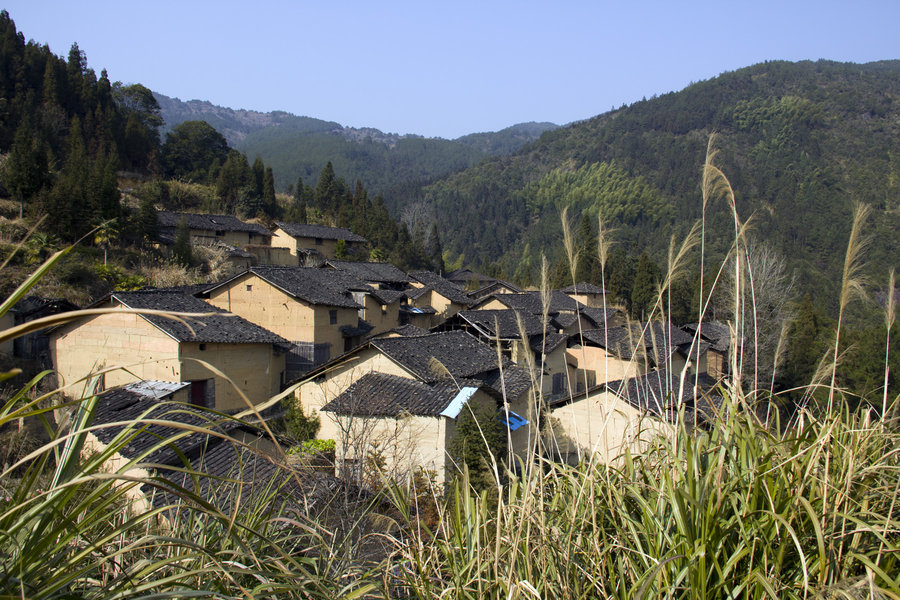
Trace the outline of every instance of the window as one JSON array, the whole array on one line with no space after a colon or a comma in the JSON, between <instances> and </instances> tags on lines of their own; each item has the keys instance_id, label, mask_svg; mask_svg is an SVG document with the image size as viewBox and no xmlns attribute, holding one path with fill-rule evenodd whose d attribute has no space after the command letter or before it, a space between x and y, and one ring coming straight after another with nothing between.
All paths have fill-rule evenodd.
<instances>
[{"instance_id":1,"label":"window","mask_svg":"<svg viewBox=\"0 0 900 600\"><path fill-rule=\"evenodd\" d=\"M334 325L337 324L338 320L338 311L336 310L329 310L329 318L330 324Z\"/></svg>"},{"instance_id":2,"label":"window","mask_svg":"<svg viewBox=\"0 0 900 600\"><path fill-rule=\"evenodd\" d=\"M323 239L321 238L315 238L315 245L319 246L323 245Z\"/></svg>"},{"instance_id":3,"label":"window","mask_svg":"<svg viewBox=\"0 0 900 600\"><path fill-rule=\"evenodd\" d=\"M196 380L190 382L190 403L196 406L201 407L213 408L215 403L214 400L214 384L212 379L205 380Z\"/></svg>"},{"instance_id":4,"label":"window","mask_svg":"<svg viewBox=\"0 0 900 600\"><path fill-rule=\"evenodd\" d=\"M251 292L252 290L252 284L247 284L246 286L246 290L247 292Z\"/></svg>"}]
</instances>

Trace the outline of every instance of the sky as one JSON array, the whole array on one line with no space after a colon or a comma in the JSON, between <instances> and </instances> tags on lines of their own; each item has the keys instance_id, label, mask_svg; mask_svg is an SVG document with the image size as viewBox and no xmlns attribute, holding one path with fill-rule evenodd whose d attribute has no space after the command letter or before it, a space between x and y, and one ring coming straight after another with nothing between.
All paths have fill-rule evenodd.
<instances>
[{"instance_id":1,"label":"sky","mask_svg":"<svg viewBox=\"0 0 900 600\"><path fill-rule=\"evenodd\" d=\"M520 122L547 121L562 124L589 118L608 110L766 60L829 60L861 62L900 58L900 0L779 0L698 2L582 1L401 1L208 1L195 0L140 2L14 0L3 4L25 38L49 45L54 53L65 56L76 41L97 74L105 67L111 80L142 84L159 93L184 100L207 100L219 106L265 112L279 110L356 127L374 127L387 133L414 134L452 139L469 133L499 130Z\"/></svg>"}]
</instances>

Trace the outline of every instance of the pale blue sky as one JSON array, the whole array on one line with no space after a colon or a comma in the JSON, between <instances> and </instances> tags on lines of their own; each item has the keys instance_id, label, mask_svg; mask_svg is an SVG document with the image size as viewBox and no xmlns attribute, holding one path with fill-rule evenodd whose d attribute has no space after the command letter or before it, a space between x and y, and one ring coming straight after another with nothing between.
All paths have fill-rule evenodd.
<instances>
[{"instance_id":1,"label":"pale blue sky","mask_svg":"<svg viewBox=\"0 0 900 600\"><path fill-rule=\"evenodd\" d=\"M143 84L160 93L186 100L199 98L220 105L262 111L281 110L358 127L373 127L389 132L453 138L467 133L498 130L523 121L550 121L561 124L594 116L610 109L768 59L825 59L858 62L900 58L900 0L708 2L592 2L586 1L520 2L394 2L218 1L92 2L16 0L3 3L25 38L48 44L54 53L64 55L76 41L97 73L106 67L112 80Z\"/></svg>"}]
</instances>

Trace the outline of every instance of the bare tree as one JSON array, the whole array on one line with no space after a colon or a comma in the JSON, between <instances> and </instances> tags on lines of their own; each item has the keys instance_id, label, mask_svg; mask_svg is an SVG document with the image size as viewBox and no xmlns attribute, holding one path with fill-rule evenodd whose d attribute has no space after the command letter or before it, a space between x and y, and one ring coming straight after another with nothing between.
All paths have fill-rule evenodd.
<instances>
[{"instance_id":1,"label":"bare tree","mask_svg":"<svg viewBox=\"0 0 900 600\"><path fill-rule=\"evenodd\" d=\"M767 389L778 367L784 345L782 339L790 323L795 317L793 303L796 293L796 277L788 271L784 257L767 244L750 240L745 253L741 253L743 274L740 288L742 297L740 304L745 312L737 320L732 313L735 305L734 297L733 273L726 271L726 283L718 288L723 292L717 299L715 313L742 325L733 343L737 343L742 362L743 383L752 391Z\"/></svg>"}]
</instances>

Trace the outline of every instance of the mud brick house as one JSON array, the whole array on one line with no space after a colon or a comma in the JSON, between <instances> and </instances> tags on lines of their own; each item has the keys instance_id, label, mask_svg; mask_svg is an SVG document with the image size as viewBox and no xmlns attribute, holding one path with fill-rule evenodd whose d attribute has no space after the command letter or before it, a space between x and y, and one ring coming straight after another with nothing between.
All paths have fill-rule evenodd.
<instances>
[{"instance_id":1,"label":"mud brick house","mask_svg":"<svg viewBox=\"0 0 900 600\"><path fill-rule=\"evenodd\" d=\"M376 289L346 272L327 268L260 266L250 269L206 290L203 295L213 305L231 312L274 332L290 341L292 345L287 364L289 381L359 345L366 336L396 327L400 295Z\"/></svg>"},{"instance_id":2,"label":"mud brick house","mask_svg":"<svg viewBox=\"0 0 900 600\"><path fill-rule=\"evenodd\" d=\"M471 305L473 301L462 288L441 276L429 271L415 271L409 273L411 289L408 293L408 307L422 309L433 308L430 326L434 327Z\"/></svg>"},{"instance_id":3,"label":"mud brick house","mask_svg":"<svg viewBox=\"0 0 900 600\"><path fill-rule=\"evenodd\" d=\"M529 436L534 435L532 380L529 372L504 358L500 363L494 349L462 330L418 335L379 338L310 373L296 388L295 399L306 414L320 413L321 427L317 435L320 439L336 439L339 460L357 461L370 449L380 448L386 438L402 440L405 448L418 439L421 447L410 455L414 465L435 470L442 481L446 474L445 451L455 431L455 419L465 402L494 404L503 416L509 414L511 448L516 455L523 456L528 447ZM375 431L380 432L378 436L369 435Z\"/></svg>"},{"instance_id":4,"label":"mud brick house","mask_svg":"<svg viewBox=\"0 0 900 600\"><path fill-rule=\"evenodd\" d=\"M658 436L672 437L675 433L677 420L684 417L688 429L699 426L717 417L722 403L722 397L711 392L713 382L704 376L699 379L700 386L695 389L693 377L680 378L680 374L665 370L656 370L638 376L610 382L596 387L569 399L563 399L551 406L550 418L552 442L548 440L547 447L555 449L558 459L574 464L593 455L602 462L615 463L627 449L633 453L644 451L651 438Z\"/></svg>"},{"instance_id":5,"label":"mud brick house","mask_svg":"<svg viewBox=\"0 0 900 600\"><path fill-rule=\"evenodd\" d=\"M189 230L191 243L195 245L213 245L220 243L237 248L244 248L251 245L260 245L269 246L273 234L263 226L251 223L245 223L233 216L225 215L184 213L168 211L157 211L158 237L165 244L173 244L179 223L184 222Z\"/></svg>"},{"instance_id":6,"label":"mud brick house","mask_svg":"<svg viewBox=\"0 0 900 600\"><path fill-rule=\"evenodd\" d=\"M606 298L606 293L603 288L586 282L580 282L578 284L559 290L573 299L586 306L594 308L603 308L609 304L605 304Z\"/></svg>"},{"instance_id":7,"label":"mud brick house","mask_svg":"<svg viewBox=\"0 0 900 600\"><path fill-rule=\"evenodd\" d=\"M88 315L54 330L50 336L50 352L61 383L68 395L79 397L87 386L87 378L101 372L101 388L109 388L141 380L153 380L190 383L189 399L192 403L222 411L238 411L247 407L244 397L254 404L261 403L279 392L284 381L285 355L290 346L287 340L255 324L217 308L197 298L178 292L141 291L115 293L94 307L117 309L102 314ZM205 315L174 319L162 315L137 313L136 309Z\"/></svg>"},{"instance_id":8,"label":"mud brick house","mask_svg":"<svg viewBox=\"0 0 900 600\"><path fill-rule=\"evenodd\" d=\"M348 229L322 225L304 224L276 221L271 246L288 248L290 253L295 259L294 265L306 265L305 261L314 260L317 255L321 259L334 259L338 242L343 242L347 251L351 253L364 249L367 242L365 238L352 232Z\"/></svg>"},{"instance_id":9,"label":"mud brick house","mask_svg":"<svg viewBox=\"0 0 900 600\"><path fill-rule=\"evenodd\" d=\"M540 317L520 311L507 309L503 310L463 310L447 321L440 330L464 330L495 349L499 345L501 354L520 366L528 368L532 365L537 369L536 376L540 384L541 393L546 398L574 390L568 370L566 359L566 345L569 335L556 333L542 326Z\"/></svg>"}]
</instances>

